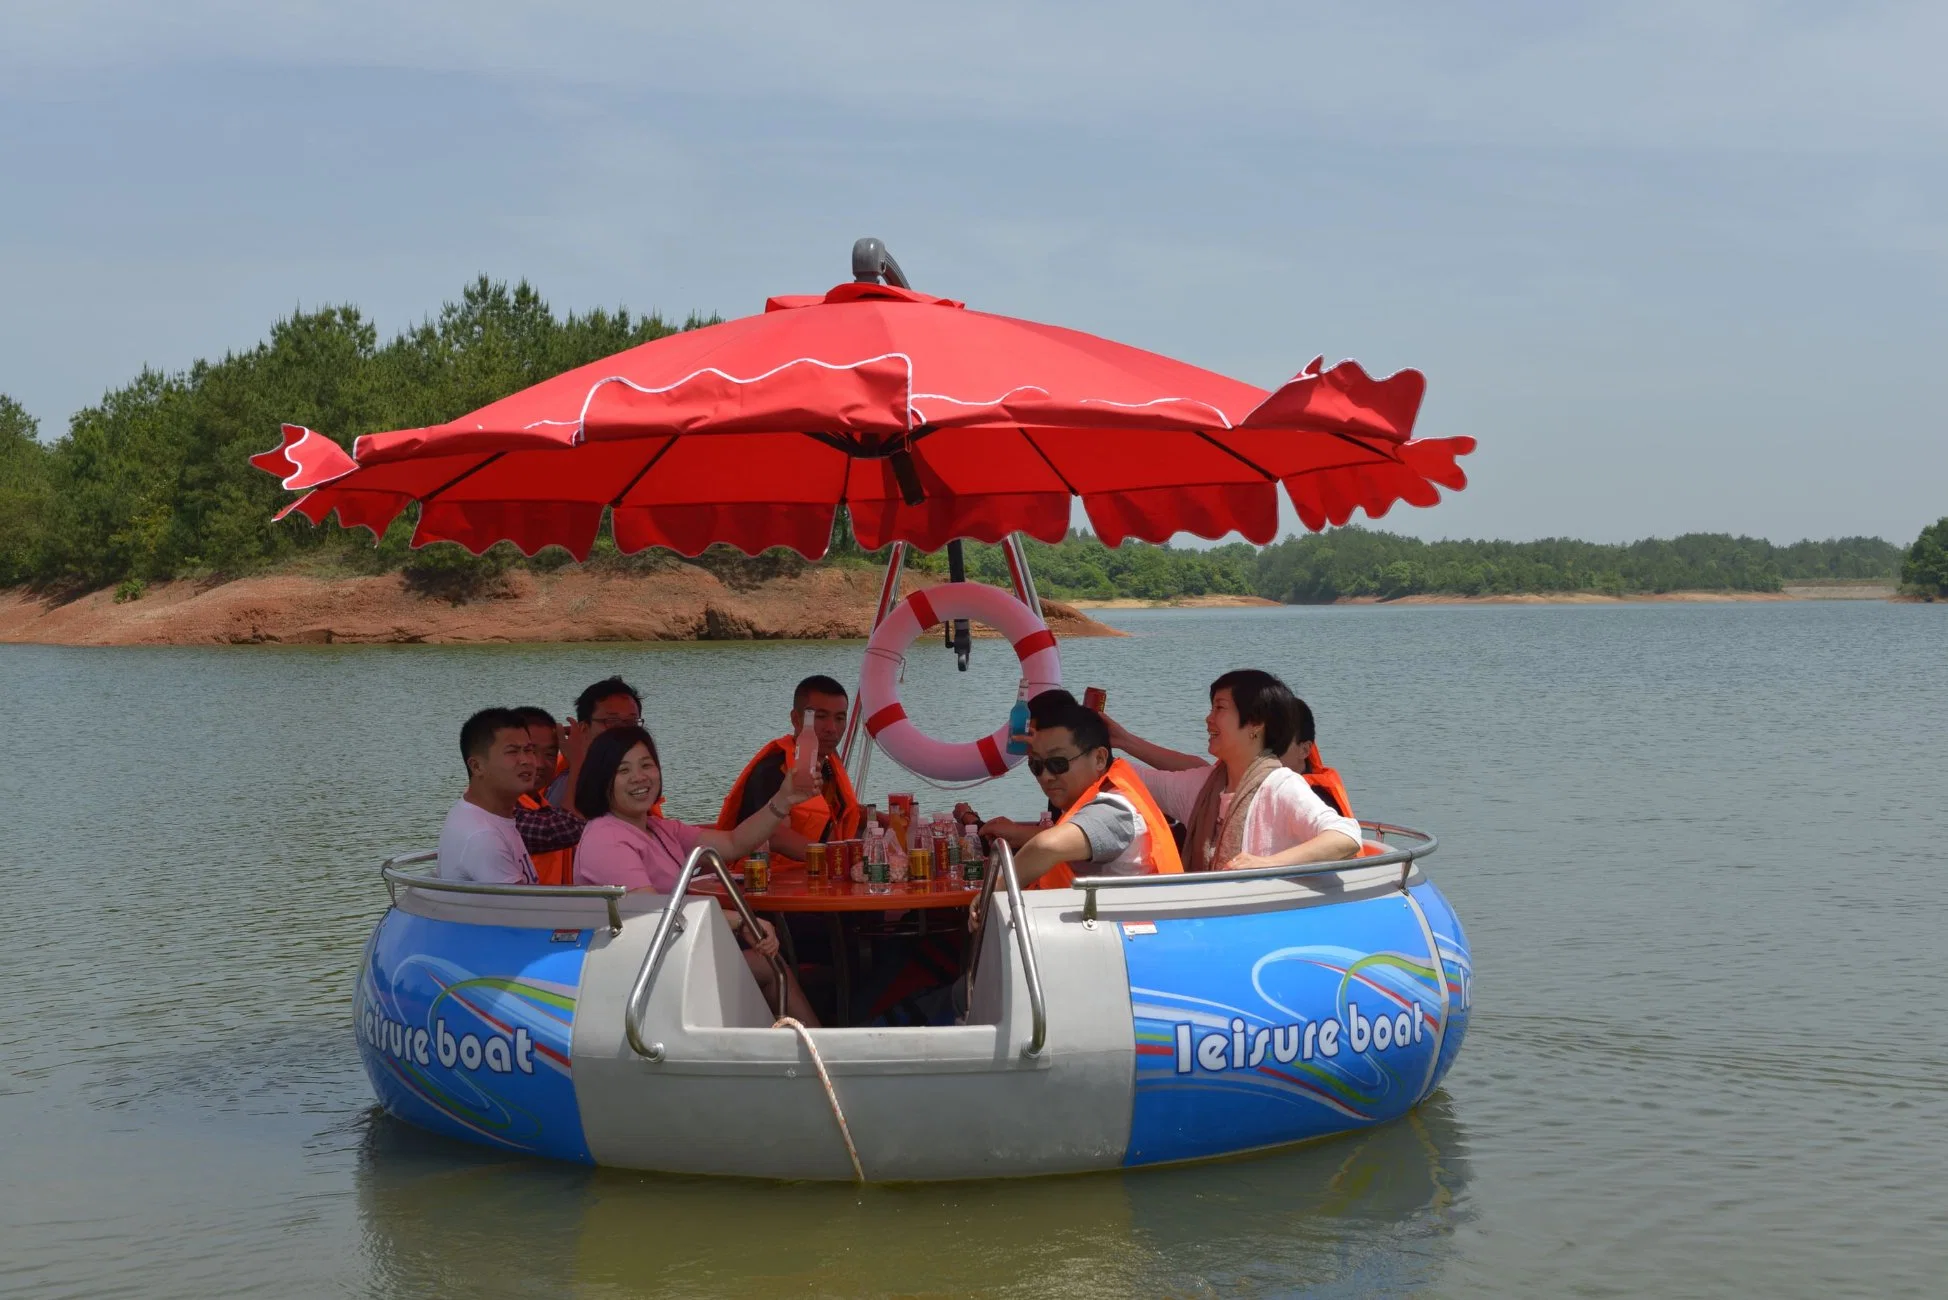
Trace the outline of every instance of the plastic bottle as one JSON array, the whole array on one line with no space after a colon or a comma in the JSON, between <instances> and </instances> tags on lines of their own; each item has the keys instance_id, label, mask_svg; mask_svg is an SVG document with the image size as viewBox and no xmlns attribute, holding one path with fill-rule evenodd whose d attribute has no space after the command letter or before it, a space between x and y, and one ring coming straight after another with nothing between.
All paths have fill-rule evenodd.
<instances>
[{"instance_id":1,"label":"plastic bottle","mask_svg":"<svg viewBox=\"0 0 1948 1300\"><path fill-rule=\"evenodd\" d=\"M1026 755L1029 751L1028 731L1030 718L1028 704L1028 682L1025 677L1020 680L1017 700L1011 709L1009 717L1009 734L1006 749L1010 755Z\"/></svg>"},{"instance_id":2,"label":"plastic bottle","mask_svg":"<svg viewBox=\"0 0 1948 1300\"><path fill-rule=\"evenodd\" d=\"M985 869L985 860L978 835L970 830L963 839L962 855L962 872L964 883L970 886L977 886L981 884Z\"/></svg>"},{"instance_id":3,"label":"plastic bottle","mask_svg":"<svg viewBox=\"0 0 1948 1300\"><path fill-rule=\"evenodd\" d=\"M818 744L813 724L812 711L808 708L803 711L803 720L796 742L796 769L805 778L814 780L818 758Z\"/></svg>"},{"instance_id":4,"label":"plastic bottle","mask_svg":"<svg viewBox=\"0 0 1948 1300\"><path fill-rule=\"evenodd\" d=\"M875 828L868 836L865 848L866 859L865 874L867 892L877 894L890 893L889 837L884 828Z\"/></svg>"}]
</instances>

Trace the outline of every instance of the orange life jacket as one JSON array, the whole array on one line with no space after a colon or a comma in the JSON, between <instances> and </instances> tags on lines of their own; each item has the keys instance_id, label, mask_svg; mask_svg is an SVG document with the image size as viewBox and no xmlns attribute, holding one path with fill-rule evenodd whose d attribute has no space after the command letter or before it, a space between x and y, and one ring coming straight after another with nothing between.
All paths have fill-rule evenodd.
<instances>
[{"instance_id":1,"label":"orange life jacket","mask_svg":"<svg viewBox=\"0 0 1948 1300\"><path fill-rule=\"evenodd\" d=\"M834 759L825 764L832 778L829 788L840 806L835 813L824 791L794 806L788 820L792 829L809 841L817 842L852 838L858 834L863 811L843 765ZM747 764L731 788L721 808L716 824L718 829L731 830L737 825L746 787L757 767L775 754L782 754L787 778L796 761L796 736L788 735L765 744ZM773 851L773 862L797 865L797 860Z\"/></svg>"},{"instance_id":2,"label":"orange life jacket","mask_svg":"<svg viewBox=\"0 0 1948 1300\"><path fill-rule=\"evenodd\" d=\"M1107 786L1130 801L1142 819L1149 836L1152 874L1182 874L1182 861L1167 818L1135 772L1124 759L1114 760L1102 777L1081 794L1056 824L1065 824ZM1073 884L1076 875L1068 863L1059 864L1027 887L1044 889L1065 888Z\"/></svg>"},{"instance_id":3,"label":"orange life jacket","mask_svg":"<svg viewBox=\"0 0 1948 1300\"><path fill-rule=\"evenodd\" d=\"M1354 816L1344 783L1336 769L1322 765L1315 742L1311 748L1308 769L1301 775L1326 803L1347 817ZM1389 851L1384 842L1370 842L1362 839L1358 857L1377 856Z\"/></svg>"},{"instance_id":4,"label":"orange life jacket","mask_svg":"<svg viewBox=\"0 0 1948 1300\"><path fill-rule=\"evenodd\" d=\"M573 863L574 859L574 847L530 854L538 883L546 885L569 885L574 883ZM517 800L518 806L530 809L540 809L548 806L545 801L532 794L523 794Z\"/></svg>"},{"instance_id":5,"label":"orange life jacket","mask_svg":"<svg viewBox=\"0 0 1948 1300\"><path fill-rule=\"evenodd\" d=\"M1303 773L1304 778L1326 802L1348 817L1353 816L1350 800L1343 782L1338 772L1332 768L1319 763Z\"/></svg>"}]
</instances>

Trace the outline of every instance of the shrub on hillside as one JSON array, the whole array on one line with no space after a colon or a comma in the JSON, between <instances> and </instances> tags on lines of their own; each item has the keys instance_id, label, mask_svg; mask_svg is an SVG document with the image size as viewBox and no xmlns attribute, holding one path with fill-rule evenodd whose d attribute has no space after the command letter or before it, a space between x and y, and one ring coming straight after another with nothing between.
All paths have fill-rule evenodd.
<instances>
[{"instance_id":1,"label":"shrub on hillside","mask_svg":"<svg viewBox=\"0 0 1948 1300\"><path fill-rule=\"evenodd\" d=\"M1901 580L1905 590L1929 600L1948 597L1948 516L1923 530L1907 554L1901 569Z\"/></svg>"}]
</instances>

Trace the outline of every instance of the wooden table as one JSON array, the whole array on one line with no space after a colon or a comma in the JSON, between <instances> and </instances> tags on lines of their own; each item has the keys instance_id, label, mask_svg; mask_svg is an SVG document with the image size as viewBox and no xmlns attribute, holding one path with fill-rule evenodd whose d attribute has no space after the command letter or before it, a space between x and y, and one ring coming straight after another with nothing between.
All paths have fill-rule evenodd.
<instances>
[{"instance_id":1,"label":"wooden table","mask_svg":"<svg viewBox=\"0 0 1948 1300\"><path fill-rule=\"evenodd\" d=\"M830 881L815 887L807 883L804 867L773 868L769 889L762 891L742 890L752 911L803 913L844 913L968 907L978 899L980 885L967 886L938 877L924 886L909 882L892 884L888 893L869 892L866 885L846 879ZM723 896L722 886L714 876L699 876L693 888Z\"/></svg>"},{"instance_id":2,"label":"wooden table","mask_svg":"<svg viewBox=\"0 0 1948 1300\"><path fill-rule=\"evenodd\" d=\"M823 915L829 919L834 963L835 995L842 1017L850 1012L851 984L851 939L845 932L845 920L873 913L901 913L919 910L933 915L943 909L966 908L977 902L981 891L979 884L968 886L939 876L924 886L911 882L895 883L887 893L868 892L867 886L844 877L815 886L807 884L804 867L773 868L769 889L761 891L742 890L746 903L754 913ZM719 881L713 876L699 876L691 888L723 900L728 898ZM790 944L789 930L781 926L781 939ZM788 949L792 963L796 966L796 954Z\"/></svg>"}]
</instances>

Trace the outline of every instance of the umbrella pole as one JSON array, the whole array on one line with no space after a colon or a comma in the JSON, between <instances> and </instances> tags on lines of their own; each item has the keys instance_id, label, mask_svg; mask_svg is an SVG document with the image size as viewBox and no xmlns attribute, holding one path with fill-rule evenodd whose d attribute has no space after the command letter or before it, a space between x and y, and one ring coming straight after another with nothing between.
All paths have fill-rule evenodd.
<instances>
[{"instance_id":1,"label":"umbrella pole","mask_svg":"<svg viewBox=\"0 0 1948 1300\"><path fill-rule=\"evenodd\" d=\"M1018 598L1040 617L1042 612L1038 595L1020 534L1016 532L1008 534L1003 544L1013 587Z\"/></svg>"},{"instance_id":2,"label":"umbrella pole","mask_svg":"<svg viewBox=\"0 0 1948 1300\"><path fill-rule=\"evenodd\" d=\"M859 705L859 692L863 684L863 662L860 683L856 686L840 756L841 762L847 767L854 789L863 789L874 745L870 733L862 735L863 712ZM888 616L897 598L899 581L907 553L907 542L896 541L890 544L887 566L871 630L875 632ZM852 761L856 741L858 745L858 758L856 767Z\"/></svg>"}]
</instances>

